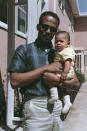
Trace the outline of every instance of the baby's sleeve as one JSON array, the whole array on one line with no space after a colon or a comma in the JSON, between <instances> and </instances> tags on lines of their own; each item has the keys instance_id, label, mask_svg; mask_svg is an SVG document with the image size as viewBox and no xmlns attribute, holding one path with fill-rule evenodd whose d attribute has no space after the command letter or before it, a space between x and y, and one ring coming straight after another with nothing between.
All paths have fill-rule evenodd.
<instances>
[{"instance_id":1,"label":"baby's sleeve","mask_svg":"<svg viewBox=\"0 0 87 131\"><path fill-rule=\"evenodd\" d=\"M70 60L75 61L75 51L71 48L64 50L63 55L63 59L64 61L68 59L72 59Z\"/></svg>"}]
</instances>

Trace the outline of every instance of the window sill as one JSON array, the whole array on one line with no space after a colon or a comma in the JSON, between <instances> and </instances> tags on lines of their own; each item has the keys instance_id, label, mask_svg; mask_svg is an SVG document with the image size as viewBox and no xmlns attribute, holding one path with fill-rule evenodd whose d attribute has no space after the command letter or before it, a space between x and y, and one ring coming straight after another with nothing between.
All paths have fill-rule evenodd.
<instances>
[{"instance_id":1,"label":"window sill","mask_svg":"<svg viewBox=\"0 0 87 131\"><path fill-rule=\"evenodd\" d=\"M27 33L25 34L19 31L15 31L17 32L15 34L21 37L26 39L27 37ZM5 29L3 30L8 30L8 25L1 21L0 22L0 28Z\"/></svg>"},{"instance_id":2,"label":"window sill","mask_svg":"<svg viewBox=\"0 0 87 131\"><path fill-rule=\"evenodd\" d=\"M0 22L0 28L2 28L6 30L8 29L8 25L4 23L1 21Z\"/></svg>"},{"instance_id":3,"label":"window sill","mask_svg":"<svg viewBox=\"0 0 87 131\"><path fill-rule=\"evenodd\" d=\"M17 32L15 34L21 37L26 39L27 37L27 33L25 34L19 31L15 31Z\"/></svg>"}]
</instances>

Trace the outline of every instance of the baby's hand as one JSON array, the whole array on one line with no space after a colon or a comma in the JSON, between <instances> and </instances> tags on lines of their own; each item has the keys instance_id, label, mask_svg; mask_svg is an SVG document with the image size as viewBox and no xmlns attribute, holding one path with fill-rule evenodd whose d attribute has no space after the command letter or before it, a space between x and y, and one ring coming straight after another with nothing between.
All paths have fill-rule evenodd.
<instances>
[{"instance_id":1,"label":"baby's hand","mask_svg":"<svg viewBox=\"0 0 87 131\"><path fill-rule=\"evenodd\" d=\"M62 72L61 76L61 80L66 80L67 74L66 72Z\"/></svg>"}]
</instances>

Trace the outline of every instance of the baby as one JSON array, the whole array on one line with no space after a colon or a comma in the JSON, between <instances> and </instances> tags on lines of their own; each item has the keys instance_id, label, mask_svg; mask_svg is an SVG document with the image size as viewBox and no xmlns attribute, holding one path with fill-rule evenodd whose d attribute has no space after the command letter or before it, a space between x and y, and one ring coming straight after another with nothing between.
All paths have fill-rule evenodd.
<instances>
[{"instance_id":1,"label":"baby","mask_svg":"<svg viewBox=\"0 0 87 131\"><path fill-rule=\"evenodd\" d=\"M63 71L60 75L59 71L57 74L59 81L59 86L61 86L63 81L66 80L72 79L75 73L74 72L74 65L75 57L75 53L73 49L69 47L70 43L70 37L68 32L64 31L60 31L56 33L55 38L55 46L56 50L54 60L54 62L58 62L62 63L63 67ZM70 96L69 96L67 91L66 89L61 87L63 96L62 97L64 102L64 106L62 112L62 113L66 114L64 113L67 113L72 105L72 103L70 101ZM51 98L49 99L49 103L52 104L57 100L58 100L58 95L57 88L55 87L50 87Z\"/></svg>"}]
</instances>

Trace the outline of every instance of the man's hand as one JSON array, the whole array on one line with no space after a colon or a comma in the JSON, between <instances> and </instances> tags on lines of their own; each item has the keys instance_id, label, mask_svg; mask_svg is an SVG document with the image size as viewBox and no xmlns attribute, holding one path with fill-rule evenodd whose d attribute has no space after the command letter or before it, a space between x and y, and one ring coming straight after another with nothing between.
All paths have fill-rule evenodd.
<instances>
[{"instance_id":1,"label":"man's hand","mask_svg":"<svg viewBox=\"0 0 87 131\"><path fill-rule=\"evenodd\" d=\"M46 84L53 86L58 86L58 83L60 80L57 76L56 74L48 72L47 72L43 74L43 78Z\"/></svg>"},{"instance_id":2,"label":"man's hand","mask_svg":"<svg viewBox=\"0 0 87 131\"><path fill-rule=\"evenodd\" d=\"M58 86L58 84L60 80L57 76L56 74L47 72L45 73L44 73L43 77L46 84L53 86ZM65 80L63 83L61 88L66 88L68 90L74 90L78 89L79 85L80 87L80 84L75 74L73 78L74 79L69 80ZM74 89L74 87L75 87L75 88ZM76 87L77 87L77 88L76 88Z\"/></svg>"},{"instance_id":3,"label":"man's hand","mask_svg":"<svg viewBox=\"0 0 87 131\"><path fill-rule=\"evenodd\" d=\"M74 79L69 80L65 80L62 85L62 87L67 89L68 90L76 90L76 86L77 88L81 85L80 84L75 74L73 78ZM75 88L74 89L74 87L75 87Z\"/></svg>"},{"instance_id":4,"label":"man's hand","mask_svg":"<svg viewBox=\"0 0 87 131\"><path fill-rule=\"evenodd\" d=\"M62 66L59 62L55 62L53 63L43 67L44 68L44 72L52 72L56 73L57 72L61 73L63 68L62 67Z\"/></svg>"},{"instance_id":5,"label":"man's hand","mask_svg":"<svg viewBox=\"0 0 87 131\"><path fill-rule=\"evenodd\" d=\"M61 80L66 80L67 74L66 72L62 72L61 75Z\"/></svg>"}]
</instances>

